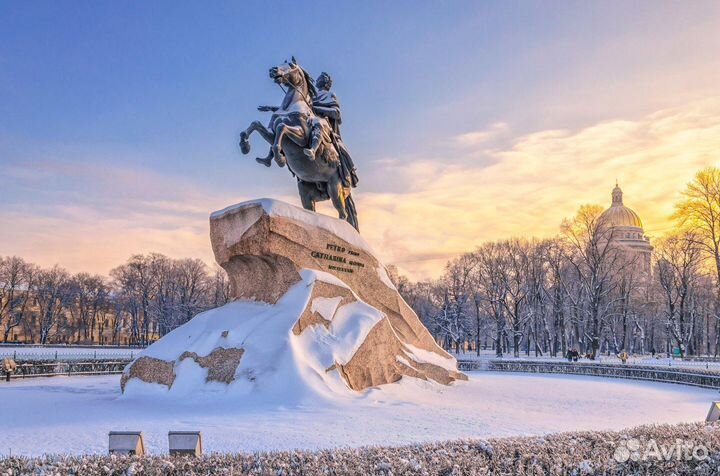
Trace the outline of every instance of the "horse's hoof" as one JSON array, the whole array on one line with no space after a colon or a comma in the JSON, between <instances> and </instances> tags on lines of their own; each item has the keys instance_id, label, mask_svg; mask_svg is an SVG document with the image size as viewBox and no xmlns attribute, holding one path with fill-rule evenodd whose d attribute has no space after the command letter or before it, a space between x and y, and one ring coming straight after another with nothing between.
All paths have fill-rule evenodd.
<instances>
[{"instance_id":1,"label":"horse's hoof","mask_svg":"<svg viewBox=\"0 0 720 476\"><path fill-rule=\"evenodd\" d=\"M273 146L272 149L272 153L274 158L276 162L279 167L284 167L286 164L286 159L284 155L281 150L277 146Z\"/></svg>"},{"instance_id":2,"label":"horse's hoof","mask_svg":"<svg viewBox=\"0 0 720 476\"><path fill-rule=\"evenodd\" d=\"M271 167L271 158L258 158L254 159L260 164L261 164L267 167Z\"/></svg>"},{"instance_id":3,"label":"horse's hoof","mask_svg":"<svg viewBox=\"0 0 720 476\"><path fill-rule=\"evenodd\" d=\"M249 153L251 149L247 134L243 131L240 135L240 140L239 144L242 154L246 155L247 154Z\"/></svg>"}]
</instances>

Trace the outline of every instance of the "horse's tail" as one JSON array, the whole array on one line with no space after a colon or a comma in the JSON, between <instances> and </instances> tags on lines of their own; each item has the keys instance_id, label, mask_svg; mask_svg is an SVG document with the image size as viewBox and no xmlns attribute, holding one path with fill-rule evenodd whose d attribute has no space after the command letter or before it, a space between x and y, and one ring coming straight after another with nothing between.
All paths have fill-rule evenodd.
<instances>
[{"instance_id":1,"label":"horse's tail","mask_svg":"<svg viewBox=\"0 0 720 476\"><path fill-rule=\"evenodd\" d=\"M356 206L355 206L353 198L351 194L347 194L349 195L345 199L345 205L347 216L347 220L359 233L359 227Z\"/></svg>"}]
</instances>

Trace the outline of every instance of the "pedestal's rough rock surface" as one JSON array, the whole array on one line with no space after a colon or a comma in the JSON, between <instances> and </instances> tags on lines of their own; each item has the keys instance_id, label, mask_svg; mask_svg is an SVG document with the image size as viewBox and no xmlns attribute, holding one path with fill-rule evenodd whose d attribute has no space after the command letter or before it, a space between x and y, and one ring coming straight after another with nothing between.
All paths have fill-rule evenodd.
<instances>
[{"instance_id":1,"label":"pedestal's rough rock surface","mask_svg":"<svg viewBox=\"0 0 720 476\"><path fill-rule=\"evenodd\" d=\"M447 384L467 377L456 370L456 360L441 349L394 287L385 269L359 234L346 222L304 210L278 201L266 199L242 203L212 214L210 219L211 241L216 260L228 272L235 301L224 306L198 315L151 346L126 368L121 382L125 393L166 390L176 394L191 393L200 390L248 393L255 391L276 395L336 394L394 382L406 376Z\"/></svg>"}]
</instances>

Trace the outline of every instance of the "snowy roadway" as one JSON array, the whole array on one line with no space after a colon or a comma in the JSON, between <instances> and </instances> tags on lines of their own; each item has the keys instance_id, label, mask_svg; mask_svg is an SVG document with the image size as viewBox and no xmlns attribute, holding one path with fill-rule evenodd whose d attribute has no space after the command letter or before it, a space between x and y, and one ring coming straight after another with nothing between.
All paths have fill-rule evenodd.
<instances>
[{"instance_id":1,"label":"snowy roadway","mask_svg":"<svg viewBox=\"0 0 720 476\"><path fill-rule=\"evenodd\" d=\"M470 380L447 388L407 379L399 384L368 392L360 398L310 402L291 408L253 400L196 401L192 403L169 402L165 399L120 399L119 376L37 378L0 383L0 454L38 455L44 453L103 453L107 451L107 432L111 430L143 430L150 453L167 453L167 430L202 430L205 452L223 452L404 443L462 438L484 438L494 436L531 435L570 430L617 429L649 423L671 423L703 420L711 401L718 398L718 392L679 385L588 377L486 372L469 372Z\"/></svg>"}]
</instances>

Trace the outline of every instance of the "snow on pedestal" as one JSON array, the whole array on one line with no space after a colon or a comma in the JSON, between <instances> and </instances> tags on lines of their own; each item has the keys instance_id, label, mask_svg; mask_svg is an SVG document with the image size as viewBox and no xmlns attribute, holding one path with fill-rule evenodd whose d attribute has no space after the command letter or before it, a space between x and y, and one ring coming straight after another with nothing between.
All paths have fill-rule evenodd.
<instances>
[{"instance_id":1,"label":"snow on pedestal","mask_svg":"<svg viewBox=\"0 0 720 476\"><path fill-rule=\"evenodd\" d=\"M125 394L145 393L182 395L200 391L245 394L253 392L298 397L305 395L354 394L369 387L396 382L405 376L446 384L467 378L457 370L455 359L440 348L389 280L386 271L362 237L345 221L307 211L279 201L263 199L239 204L214 213L210 217L211 240L216 260L228 272L235 300L227 305L200 314L147 348L125 370L121 383Z\"/></svg>"}]
</instances>

